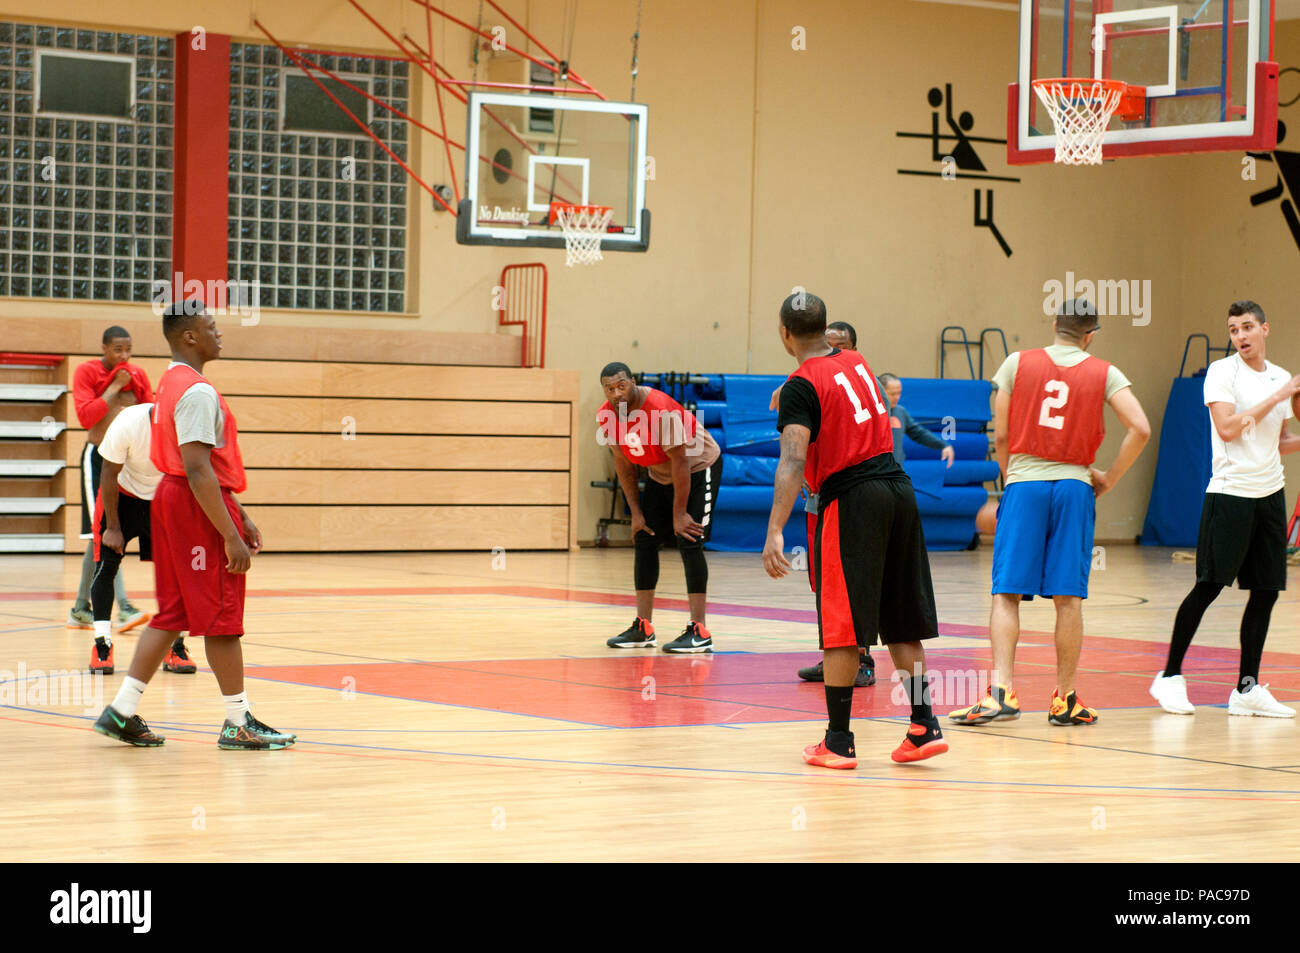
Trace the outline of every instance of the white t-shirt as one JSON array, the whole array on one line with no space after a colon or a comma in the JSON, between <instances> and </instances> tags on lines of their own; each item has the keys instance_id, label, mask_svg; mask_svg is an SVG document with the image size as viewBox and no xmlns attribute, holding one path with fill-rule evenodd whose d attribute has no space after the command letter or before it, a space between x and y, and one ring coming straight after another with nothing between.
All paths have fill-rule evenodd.
<instances>
[{"instance_id":1,"label":"white t-shirt","mask_svg":"<svg viewBox=\"0 0 1300 953\"><path fill-rule=\"evenodd\" d=\"M1279 450L1279 441L1286 420L1295 417L1289 400L1278 404L1267 414L1226 445L1212 425L1210 434L1212 446L1212 475L1206 491L1248 498L1263 498L1283 488L1284 479ZM1267 361L1263 372L1252 370L1238 354L1212 362L1207 369L1203 388L1204 404L1223 402L1232 405L1235 414L1259 405L1290 379L1289 372Z\"/></svg>"},{"instance_id":2,"label":"white t-shirt","mask_svg":"<svg viewBox=\"0 0 1300 953\"><path fill-rule=\"evenodd\" d=\"M152 403L132 405L122 410L109 426L98 448L98 452L106 460L123 466L118 477L119 487L138 499L151 500L163 476L150 460Z\"/></svg>"},{"instance_id":3,"label":"white t-shirt","mask_svg":"<svg viewBox=\"0 0 1300 953\"><path fill-rule=\"evenodd\" d=\"M217 393L209 383L199 381L187 389L177 402L173 415L176 428L178 447L194 441L218 448L224 447L224 418ZM180 362L172 362L169 367L176 365Z\"/></svg>"}]
</instances>

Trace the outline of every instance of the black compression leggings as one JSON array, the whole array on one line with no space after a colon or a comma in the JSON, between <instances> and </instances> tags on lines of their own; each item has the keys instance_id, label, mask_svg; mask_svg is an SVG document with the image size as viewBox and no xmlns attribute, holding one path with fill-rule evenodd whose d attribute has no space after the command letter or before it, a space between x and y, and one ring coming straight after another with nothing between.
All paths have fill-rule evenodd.
<instances>
[{"instance_id":1,"label":"black compression leggings","mask_svg":"<svg viewBox=\"0 0 1300 953\"><path fill-rule=\"evenodd\" d=\"M1252 589L1242 617L1240 635L1241 654L1237 691L1245 692L1258 682L1263 648L1266 640L1272 609L1278 597L1277 590ZM1166 677L1181 674L1181 665L1206 610L1222 591L1223 586L1214 583L1198 582L1181 604L1177 613L1164 673Z\"/></svg>"},{"instance_id":2,"label":"black compression leggings","mask_svg":"<svg viewBox=\"0 0 1300 953\"><path fill-rule=\"evenodd\" d=\"M655 590L659 575L659 542L647 533L640 532L634 540L634 585L636 590ZM705 593L707 589L708 569L702 543L685 541L679 535L677 543L685 571L687 594Z\"/></svg>"}]
</instances>

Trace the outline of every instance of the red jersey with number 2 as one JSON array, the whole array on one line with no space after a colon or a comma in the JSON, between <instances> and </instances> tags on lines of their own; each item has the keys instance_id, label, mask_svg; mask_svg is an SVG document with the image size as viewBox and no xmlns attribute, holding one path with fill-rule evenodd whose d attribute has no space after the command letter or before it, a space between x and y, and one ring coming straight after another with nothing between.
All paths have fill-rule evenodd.
<instances>
[{"instance_id":1,"label":"red jersey with number 2","mask_svg":"<svg viewBox=\"0 0 1300 953\"><path fill-rule=\"evenodd\" d=\"M1028 454L1051 461L1088 466L1092 465L1105 434L1103 411L1109 364L1091 355L1073 367L1057 366L1043 348L1020 352L1010 403L1009 453Z\"/></svg>"},{"instance_id":2,"label":"red jersey with number 2","mask_svg":"<svg viewBox=\"0 0 1300 953\"><path fill-rule=\"evenodd\" d=\"M831 355L808 359L790 376L802 378L812 384L817 394L821 415L818 436L809 444L805 468L805 480L815 494L828 477L873 457L893 451L893 441L888 408L874 375L860 353L855 351L840 351Z\"/></svg>"}]
</instances>

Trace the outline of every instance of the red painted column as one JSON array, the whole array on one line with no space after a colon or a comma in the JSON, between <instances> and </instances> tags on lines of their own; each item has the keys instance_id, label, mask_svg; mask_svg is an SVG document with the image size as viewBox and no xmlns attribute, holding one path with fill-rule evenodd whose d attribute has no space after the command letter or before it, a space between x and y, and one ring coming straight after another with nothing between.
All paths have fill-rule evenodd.
<instances>
[{"instance_id":1,"label":"red painted column","mask_svg":"<svg viewBox=\"0 0 1300 953\"><path fill-rule=\"evenodd\" d=\"M223 307L225 283L228 277L228 197L230 61L230 36L184 32L176 35L176 92L174 118L173 270L185 284L214 282L222 289L220 301L204 301L211 307ZM180 296L184 288L173 287L173 300ZM193 289L185 298L200 297Z\"/></svg>"}]
</instances>

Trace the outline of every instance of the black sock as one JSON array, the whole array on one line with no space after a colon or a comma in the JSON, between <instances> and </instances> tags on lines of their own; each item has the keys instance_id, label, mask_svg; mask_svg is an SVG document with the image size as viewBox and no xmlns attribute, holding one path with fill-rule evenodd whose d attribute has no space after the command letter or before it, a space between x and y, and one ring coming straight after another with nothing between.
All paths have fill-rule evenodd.
<instances>
[{"instance_id":1,"label":"black sock","mask_svg":"<svg viewBox=\"0 0 1300 953\"><path fill-rule=\"evenodd\" d=\"M1181 674L1181 664L1206 610L1221 591L1223 587L1217 584L1205 582L1198 582L1182 602L1177 612L1167 659L1164 670L1164 678Z\"/></svg>"},{"instance_id":2,"label":"black sock","mask_svg":"<svg viewBox=\"0 0 1300 953\"><path fill-rule=\"evenodd\" d=\"M849 733L853 690L853 686L839 687L828 685L824 685L825 694L828 717L828 731Z\"/></svg>"},{"instance_id":3,"label":"black sock","mask_svg":"<svg viewBox=\"0 0 1300 953\"><path fill-rule=\"evenodd\" d=\"M1275 590L1252 590L1243 614L1240 633L1241 653L1237 691L1244 694L1258 684L1260 665L1272 610L1278 596Z\"/></svg>"},{"instance_id":4,"label":"black sock","mask_svg":"<svg viewBox=\"0 0 1300 953\"><path fill-rule=\"evenodd\" d=\"M866 668L874 671L874 661L871 656L869 650L860 653L860 666L865 665Z\"/></svg>"},{"instance_id":5,"label":"black sock","mask_svg":"<svg viewBox=\"0 0 1300 953\"><path fill-rule=\"evenodd\" d=\"M903 676L902 683L912 707L911 719L916 722L932 720L933 715L928 681L924 673L916 676Z\"/></svg>"}]
</instances>

